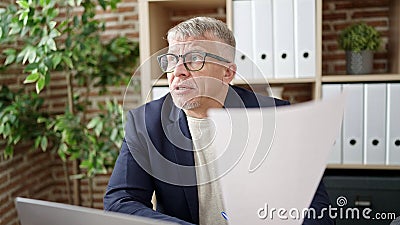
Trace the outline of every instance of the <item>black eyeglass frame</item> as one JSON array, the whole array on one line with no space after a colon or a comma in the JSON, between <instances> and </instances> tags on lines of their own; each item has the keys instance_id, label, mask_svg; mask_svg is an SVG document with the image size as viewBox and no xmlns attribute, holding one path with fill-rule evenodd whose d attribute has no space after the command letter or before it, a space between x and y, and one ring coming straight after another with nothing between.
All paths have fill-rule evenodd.
<instances>
[{"instance_id":1,"label":"black eyeglass frame","mask_svg":"<svg viewBox=\"0 0 400 225\"><path fill-rule=\"evenodd\" d=\"M176 58L176 62L179 62L179 58L182 58L185 68L189 71L200 71L204 66L206 59L207 56L218 60L226 63L230 63L232 62L220 56L216 55L212 53L207 52L195 51L190 51L192 52L188 52L182 55L176 55L171 53L167 53L157 56L157 60L159 65L161 69L164 73L169 73L173 72L176 67L176 64L175 67L170 71L166 71L162 68L161 63L161 58L165 56L173 56ZM192 53L197 53L202 54L202 55L204 58L202 62L202 66L198 69L194 70L189 68L186 63L185 58L188 54L194 54Z\"/></svg>"}]
</instances>

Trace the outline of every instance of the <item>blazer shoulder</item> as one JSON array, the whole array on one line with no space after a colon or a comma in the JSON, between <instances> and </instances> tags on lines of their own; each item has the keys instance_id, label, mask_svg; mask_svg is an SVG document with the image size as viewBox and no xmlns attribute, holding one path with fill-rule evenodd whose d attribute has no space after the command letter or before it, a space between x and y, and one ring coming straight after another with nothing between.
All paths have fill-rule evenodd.
<instances>
[{"instance_id":1,"label":"blazer shoulder","mask_svg":"<svg viewBox=\"0 0 400 225\"><path fill-rule=\"evenodd\" d=\"M288 101L275 98L259 94L241 87L236 86L232 86L233 90L247 103L246 106L249 107L267 107L278 106L291 105Z\"/></svg>"},{"instance_id":2,"label":"blazer shoulder","mask_svg":"<svg viewBox=\"0 0 400 225\"><path fill-rule=\"evenodd\" d=\"M143 113L143 112L152 113L150 114L160 111L167 96L166 94L165 96L156 100L151 101L141 105L128 111L132 114Z\"/></svg>"},{"instance_id":3,"label":"blazer shoulder","mask_svg":"<svg viewBox=\"0 0 400 225\"><path fill-rule=\"evenodd\" d=\"M278 106L290 105L290 102L289 101L275 98L274 97L275 105Z\"/></svg>"}]
</instances>

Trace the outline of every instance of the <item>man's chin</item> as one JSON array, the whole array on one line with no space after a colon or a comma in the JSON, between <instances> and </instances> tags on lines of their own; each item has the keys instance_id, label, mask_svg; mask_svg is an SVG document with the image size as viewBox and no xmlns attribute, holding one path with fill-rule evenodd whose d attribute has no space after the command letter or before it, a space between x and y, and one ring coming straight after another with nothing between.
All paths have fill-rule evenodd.
<instances>
[{"instance_id":1,"label":"man's chin","mask_svg":"<svg viewBox=\"0 0 400 225\"><path fill-rule=\"evenodd\" d=\"M196 101L190 101L186 103L185 103L182 108L182 109L186 110L190 110L200 107L200 103Z\"/></svg>"},{"instance_id":2,"label":"man's chin","mask_svg":"<svg viewBox=\"0 0 400 225\"><path fill-rule=\"evenodd\" d=\"M190 110L196 108L200 106L200 102L195 99L184 99L177 97L173 97L173 100L176 106L179 108L186 110Z\"/></svg>"}]
</instances>

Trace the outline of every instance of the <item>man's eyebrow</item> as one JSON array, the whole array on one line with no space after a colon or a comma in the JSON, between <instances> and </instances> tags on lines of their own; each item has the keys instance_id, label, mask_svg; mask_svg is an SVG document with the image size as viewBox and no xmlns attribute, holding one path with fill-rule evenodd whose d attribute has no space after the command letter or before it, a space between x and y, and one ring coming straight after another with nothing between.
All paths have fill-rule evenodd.
<instances>
[{"instance_id":1,"label":"man's eyebrow","mask_svg":"<svg viewBox=\"0 0 400 225\"><path fill-rule=\"evenodd\" d=\"M194 49L189 49L189 50L183 53L183 55L187 53L194 52L205 52L206 50L202 48L192 48ZM167 52L169 54L171 54L180 55L176 53L177 52L172 50Z\"/></svg>"},{"instance_id":2,"label":"man's eyebrow","mask_svg":"<svg viewBox=\"0 0 400 225\"><path fill-rule=\"evenodd\" d=\"M194 46L196 47L190 48L190 51L206 51L206 49L199 46Z\"/></svg>"},{"instance_id":3,"label":"man's eyebrow","mask_svg":"<svg viewBox=\"0 0 400 225\"><path fill-rule=\"evenodd\" d=\"M170 47L172 46L168 47L168 49L167 53L172 53L176 52L180 50L180 48L176 46L174 46Z\"/></svg>"},{"instance_id":4,"label":"man's eyebrow","mask_svg":"<svg viewBox=\"0 0 400 225\"><path fill-rule=\"evenodd\" d=\"M167 49L169 50L165 53L172 54L178 54L179 53L179 49L175 48L171 49Z\"/></svg>"}]
</instances>

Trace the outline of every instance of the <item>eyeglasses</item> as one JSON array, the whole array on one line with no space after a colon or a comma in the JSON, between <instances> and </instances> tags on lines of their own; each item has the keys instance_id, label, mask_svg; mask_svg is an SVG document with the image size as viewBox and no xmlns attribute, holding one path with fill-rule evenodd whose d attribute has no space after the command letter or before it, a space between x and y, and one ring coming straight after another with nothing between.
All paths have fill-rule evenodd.
<instances>
[{"instance_id":1,"label":"eyeglasses","mask_svg":"<svg viewBox=\"0 0 400 225\"><path fill-rule=\"evenodd\" d=\"M214 54L205 52L196 51L192 51L187 53L183 55L177 55L170 53L163 54L158 56L157 59L161 69L164 73L168 73L173 72L177 64L178 64L179 58L183 58L183 63L185 67L188 71L197 71L201 70L204 66L206 59L207 56L218 60L223 62L230 63L230 61L224 58Z\"/></svg>"}]
</instances>

